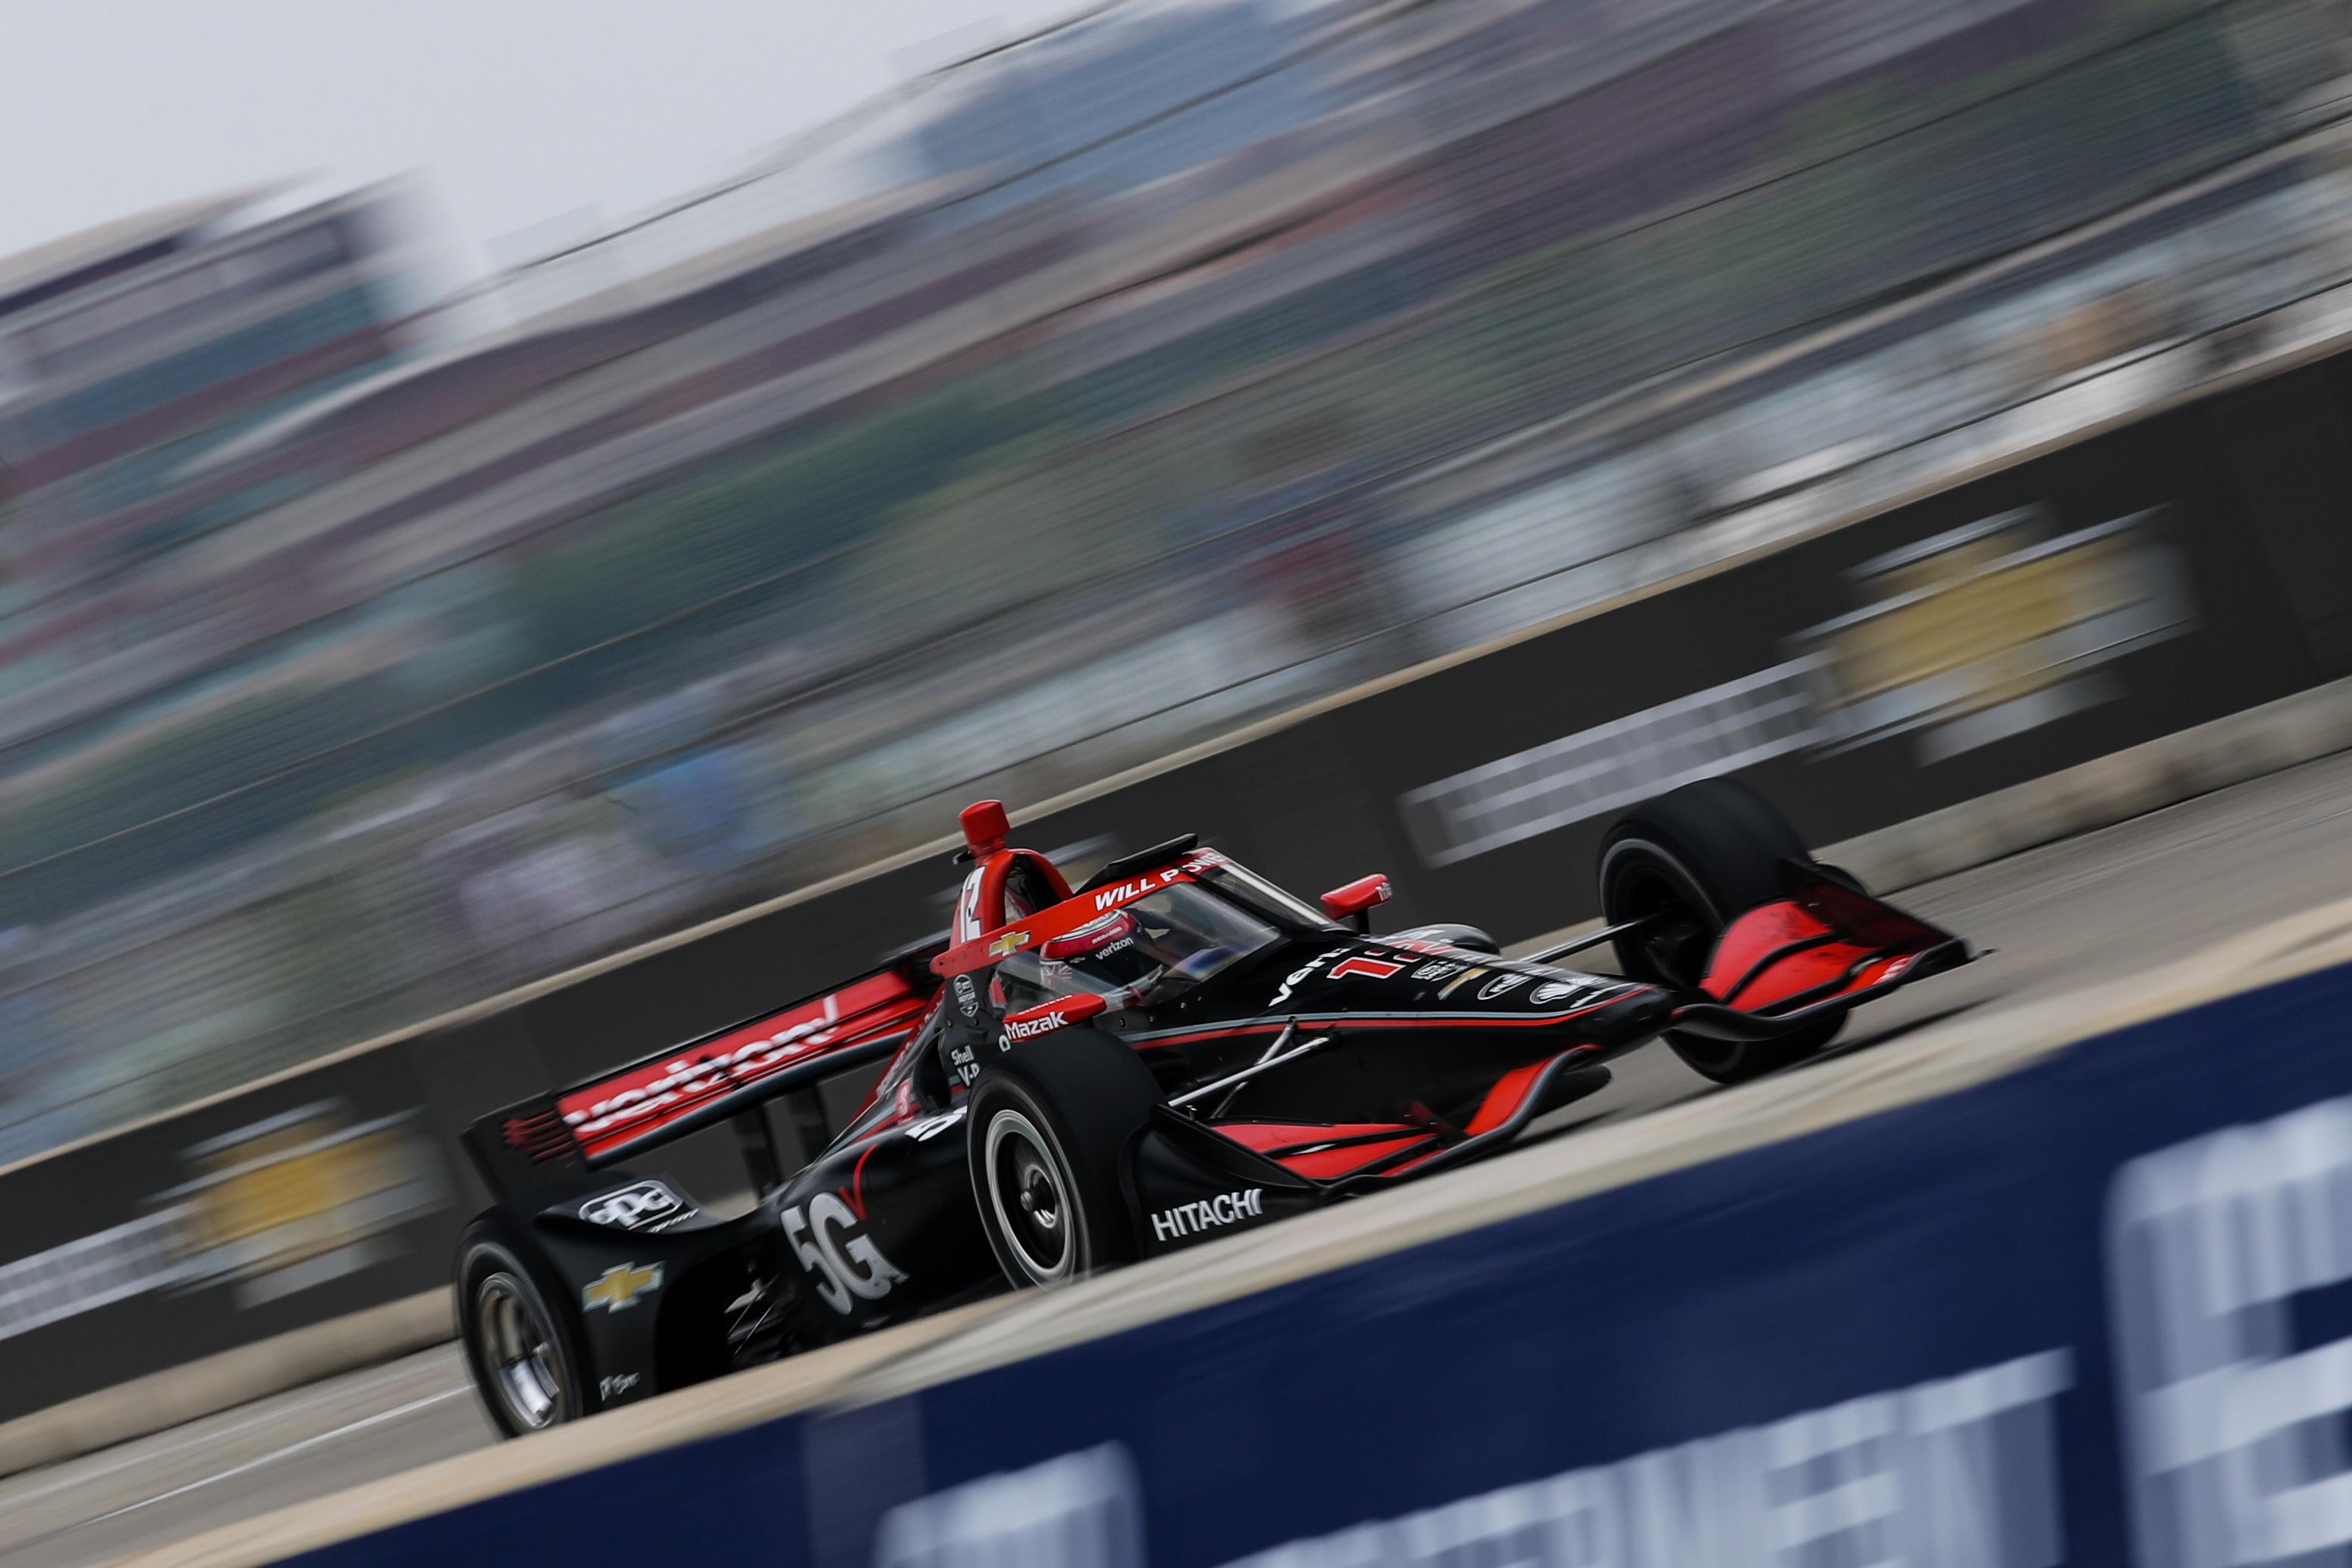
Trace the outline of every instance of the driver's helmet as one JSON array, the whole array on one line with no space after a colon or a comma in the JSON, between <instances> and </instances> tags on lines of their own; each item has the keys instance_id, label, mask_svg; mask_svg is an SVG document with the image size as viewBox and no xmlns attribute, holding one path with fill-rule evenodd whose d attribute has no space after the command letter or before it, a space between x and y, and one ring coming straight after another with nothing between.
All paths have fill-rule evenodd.
<instances>
[{"instance_id":1,"label":"driver's helmet","mask_svg":"<svg viewBox=\"0 0 2352 1568\"><path fill-rule=\"evenodd\" d=\"M1041 978L1055 994L1084 990L1111 993L1132 989L1150 980L1167 966L1167 956L1157 952L1144 923L1132 912L1119 910L1045 942L1040 952Z\"/></svg>"}]
</instances>

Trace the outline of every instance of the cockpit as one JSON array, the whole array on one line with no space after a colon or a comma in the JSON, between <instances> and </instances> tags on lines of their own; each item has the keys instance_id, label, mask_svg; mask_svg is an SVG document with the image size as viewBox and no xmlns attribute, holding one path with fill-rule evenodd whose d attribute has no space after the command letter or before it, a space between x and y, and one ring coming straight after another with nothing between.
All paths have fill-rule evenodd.
<instances>
[{"instance_id":1,"label":"cockpit","mask_svg":"<svg viewBox=\"0 0 2352 1568\"><path fill-rule=\"evenodd\" d=\"M1012 953L996 969L997 999L1011 1012L1068 995L1088 992L1105 996L1116 1008L1162 1003L1278 943L1283 935L1276 927L1201 885L1179 881L1049 941L1037 949Z\"/></svg>"}]
</instances>

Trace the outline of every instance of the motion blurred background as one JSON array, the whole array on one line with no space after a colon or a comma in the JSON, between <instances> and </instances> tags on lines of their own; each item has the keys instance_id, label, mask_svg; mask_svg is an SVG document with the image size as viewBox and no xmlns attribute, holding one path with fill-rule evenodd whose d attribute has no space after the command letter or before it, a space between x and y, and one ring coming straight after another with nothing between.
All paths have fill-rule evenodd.
<instances>
[{"instance_id":1,"label":"motion blurred background","mask_svg":"<svg viewBox=\"0 0 2352 1568\"><path fill-rule=\"evenodd\" d=\"M2154 400L2247 354L2352 273L2351 9L2343 0L1134 0L909 71L901 86L635 218L579 233L449 293L409 187L367 186L302 205L278 189L205 193L0 260L0 1163L56 1147L934 838L972 795L1034 802L1286 708L1529 626Z\"/></svg>"}]
</instances>

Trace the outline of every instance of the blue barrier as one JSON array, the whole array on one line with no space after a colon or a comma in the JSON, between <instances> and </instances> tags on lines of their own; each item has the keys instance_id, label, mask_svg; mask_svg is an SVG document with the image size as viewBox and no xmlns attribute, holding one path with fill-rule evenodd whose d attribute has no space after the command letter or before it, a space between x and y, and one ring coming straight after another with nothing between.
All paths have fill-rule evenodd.
<instances>
[{"instance_id":1,"label":"blue barrier","mask_svg":"<svg viewBox=\"0 0 2352 1568\"><path fill-rule=\"evenodd\" d=\"M801 1415L427 1519L311 1554L318 1563L699 1560L823 1564L1353 1568L1391 1563L1627 1568L2123 1565L2170 1568L2352 1558L2352 1106L2351 1015L2352 968L2326 971L2134 1026L1990 1082L860 1408Z\"/></svg>"}]
</instances>

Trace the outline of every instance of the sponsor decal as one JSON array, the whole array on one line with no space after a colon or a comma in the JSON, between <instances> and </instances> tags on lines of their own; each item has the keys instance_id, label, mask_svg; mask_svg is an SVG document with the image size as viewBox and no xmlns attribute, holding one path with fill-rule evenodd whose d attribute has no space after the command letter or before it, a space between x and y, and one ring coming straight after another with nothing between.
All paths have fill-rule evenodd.
<instances>
[{"instance_id":1,"label":"sponsor decal","mask_svg":"<svg viewBox=\"0 0 2352 1568\"><path fill-rule=\"evenodd\" d=\"M1153 1214L1151 1221L1157 1240L1169 1241L1262 1217L1263 1189L1252 1188L1217 1195L1211 1199L1180 1205Z\"/></svg>"},{"instance_id":2,"label":"sponsor decal","mask_svg":"<svg viewBox=\"0 0 2352 1568\"><path fill-rule=\"evenodd\" d=\"M579 1216L589 1223L635 1231L661 1231L696 1214L693 1205L659 1180L647 1179L590 1199L579 1208Z\"/></svg>"},{"instance_id":3,"label":"sponsor decal","mask_svg":"<svg viewBox=\"0 0 2352 1568\"><path fill-rule=\"evenodd\" d=\"M1000 958L1010 954L1029 944L1033 936L1028 931L1016 929L1007 931L990 943L989 951L992 955Z\"/></svg>"},{"instance_id":4,"label":"sponsor decal","mask_svg":"<svg viewBox=\"0 0 2352 1568\"><path fill-rule=\"evenodd\" d=\"M1497 999L1528 982L1531 977L1522 973L1504 973L1496 976L1480 988L1476 994L1478 1001L1490 1001Z\"/></svg>"},{"instance_id":5,"label":"sponsor decal","mask_svg":"<svg viewBox=\"0 0 2352 1568\"><path fill-rule=\"evenodd\" d=\"M1350 955L1336 964L1330 972L1330 978L1335 980L1356 976L1390 980L1406 968L1405 963L1376 959L1360 955Z\"/></svg>"},{"instance_id":6,"label":"sponsor decal","mask_svg":"<svg viewBox=\"0 0 2352 1568\"><path fill-rule=\"evenodd\" d=\"M963 1017L969 1020L976 1017L980 1008L980 999L977 984L970 972L956 974L950 984L955 1005Z\"/></svg>"},{"instance_id":7,"label":"sponsor decal","mask_svg":"<svg viewBox=\"0 0 2352 1568\"><path fill-rule=\"evenodd\" d=\"M663 1058L561 1097L556 1103L567 1126L589 1153L594 1153L694 1107L791 1067L831 1047L911 1023L927 1004L899 976L886 973L870 976L828 994L716 1037L677 1057Z\"/></svg>"},{"instance_id":8,"label":"sponsor decal","mask_svg":"<svg viewBox=\"0 0 2352 1568\"><path fill-rule=\"evenodd\" d=\"M1181 879L1186 873L1184 867L1177 866L1097 891L1094 896L1094 907L1097 911L1110 910L1124 903L1167 887Z\"/></svg>"},{"instance_id":9,"label":"sponsor decal","mask_svg":"<svg viewBox=\"0 0 2352 1568\"><path fill-rule=\"evenodd\" d=\"M1296 988L1313 975L1333 955L1325 953L1315 956L1287 975L1268 1004L1269 1008L1277 1008L1291 998Z\"/></svg>"},{"instance_id":10,"label":"sponsor decal","mask_svg":"<svg viewBox=\"0 0 2352 1568\"><path fill-rule=\"evenodd\" d=\"M2162 506L2062 534L2051 507L2036 505L1996 515L1874 558L1844 574L1859 608L1799 634L1788 662L1511 753L1402 794L1397 805L1424 864L1446 866L1630 806L1681 784L1804 751L1833 751L1910 732L1924 763L1939 762L2116 698L2123 689L2105 665L2196 625L2194 591Z\"/></svg>"},{"instance_id":11,"label":"sponsor decal","mask_svg":"<svg viewBox=\"0 0 2352 1568\"><path fill-rule=\"evenodd\" d=\"M1528 1002L1534 1006L1546 1006L1597 993L1605 988L1577 982L1551 981L1538 984L1528 994Z\"/></svg>"},{"instance_id":12,"label":"sponsor decal","mask_svg":"<svg viewBox=\"0 0 2352 1568\"><path fill-rule=\"evenodd\" d=\"M818 1298L838 1314L848 1315L857 1300L879 1300L908 1278L887 1259L865 1229L863 1216L838 1194L823 1191L803 1205L783 1209L780 1219L793 1254L813 1278Z\"/></svg>"},{"instance_id":13,"label":"sponsor decal","mask_svg":"<svg viewBox=\"0 0 2352 1568\"><path fill-rule=\"evenodd\" d=\"M1012 1017L1003 1022L1000 1037L1000 1049L1009 1050L1014 1042L1037 1037L1066 1026L1069 1021L1066 1015L1069 1005L1081 999L1072 996L1052 1005L1054 1010L1031 1018Z\"/></svg>"},{"instance_id":14,"label":"sponsor decal","mask_svg":"<svg viewBox=\"0 0 2352 1568\"><path fill-rule=\"evenodd\" d=\"M949 1059L953 1076L967 1087L975 1080L980 1071L974 1049L968 1042L960 1042L950 1046Z\"/></svg>"},{"instance_id":15,"label":"sponsor decal","mask_svg":"<svg viewBox=\"0 0 2352 1568\"><path fill-rule=\"evenodd\" d=\"M2116 1171L2105 1201L2107 1291L2116 1327L2117 1386L2138 1562L2147 1568L2230 1568L2253 1563L2341 1563L2352 1546L2352 1514L2336 1502L2347 1486L2343 1436L2352 1393L2339 1370L2352 1364L2352 1329L2341 1310L2352 1266L2352 1099L2335 1099L2257 1123L2226 1128L2137 1158Z\"/></svg>"},{"instance_id":16,"label":"sponsor decal","mask_svg":"<svg viewBox=\"0 0 2352 1568\"><path fill-rule=\"evenodd\" d=\"M1321 1539L1296 1541L1236 1560L1226 1568L1335 1568L1340 1564L1432 1568L1474 1563L1616 1564L1622 1568L1704 1568L1738 1563L1968 1563L1973 1568L2045 1568L2064 1559L2056 1398L2073 1384L2071 1352L2049 1350L1940 1380L1866 1394L1834 1405L1467 1497L1402 1517L1357 1522ZM2282 1509L2295 1492L2241 1484L2243 1494ZM2224 1552L2232 1538L2211 1538Z\"/></svg>"},{"instance_id":17,"label":"sponsor decal","mask_svg":"<svg viewBox=\"0 0 2352 1568\"><path fill-rule=\"evenodd\" d=\"M890 1508L877 1525L872 1560L876 1568L981 1568L984 1565L1026 1568L1144 1568L1146 1554L1141 1489L1127 1450L1116 1443L1062 1456L1018 1472L993 1474Z\"/></svg>"},{"instance_id":18,"label":"sponsor decal","mask_svg":"<svg viewBox=\"0 0 2352 1568\"><path fill-rule=\"evenodd\" d=\"M1385 947L1422 953L1453 961L1455 970L1473 965L1482 965L1490 969L1502 963L1492 953L1459 946L1432 936L1403 934L1381 939Z\"/></svg>"},{"instance_id":19,"label":"sponsor decal","mask_svg":"<svg viewBox=\"0 0 2352 1568\"><path fill-rule=\"evenodd\" d=\"M407 1112L352 1124L340 1102L319 1102L245 1126L183 1151L194 1178L157 1200L181 1211L191 1280L226 1279L234 1283L236 1305L249 1307L350 1274L394 1256L391 1233L400 1223L446 1201L446 1191Z\"/></svg>"},{"instance_id":20,"label":"sponsor decal","mask_svg":"<svg viewBox=\"0 0 2352 1568\"><path fill-rule=\"evenodd\" d=\"M1470 966L1457 961L1440 961L1422 964L1412 973L1411 979L1417 981L1434 981L1445 979L1459 973Z\"/></svg>"},{"instance_id":21,"label":"sponsor decal","mask_svg":"<svg viewBox=\"0 0 2352 1568\"><path fill-rule=\"evenodd\" d=\"M406 1112L353 1124L342 1101L331 1100L291 1110L182 1150L192 1180L151 1198L147 1215L0 1266L0 1340L144 1293L226 1285L236 1308L250 1308L331 1281L397 1256L396 1227L446 1203L447 1192L437 1163Z\"/></svg>"},{"instance_id":22,"label":"sponsor decal","mask_svg":"<svg viewBox=\"0 0 2352 1568\"><path fill-rule=\"evenodd\" d=\"M94 1233L44 1251L24 1256L0 1267L0 1339L14 1336L117 1301L188 1283L194 1236L177 1207Z\"/></svg>"},{"instance_id":23,"label":"sponsor decal","mask_svg":"<svg viewBox=\"0 0 2352 1568\"><path fill-rule=\"evenodd\" d=\"M602 1377L599 1383L599 1399L609 1400L635 1388L642 1381L640 1373L627 1373Z\"/></svg>"},{"instance_id":24,"label":"sponsor decal","mask_svg":"<svg viewBox=\"0 0 2352 1568\"><path fill-rule=\"evenodd\" d=\"M1807 748L1830 737L1814 694L1818 656L1789 663L1529 748L1406 793L1398 802L1406 827L1425 864L1443 867L1639 803L1676 785Z\"/></svg>"},{"instance_id":25,"label":"sponsor decal","mask_svg":"<svg viewBox=\"0 0 2352 1568\"><path fill-rule=\"evenodd\" d=\"M946 1131L962 1121L966 1113L966 1107L959 1106L947 1111L914 1122L906 1129L906 1137L916 1142L926 1142Z\"/></svg>"},{"instance_id":26,"label":"sponsor decal","mask_svg":"<svg viewBox=\"0 0 2352 1568\"><path fill-rule=\"evenodd\" d=\"M449 1193L438 1160L407 1112L353 1123L344 1101L329 1100L302 1106L186 1147L181 1152L191 1180L150 1198L148 1214L0 1265L0 1341L142 1295L226 1286L234 1307L250 1308L312 1288L399 1256L398 1227L446 1204Z\"/></svg>"},{"instance_id":27,"label":"sponsor decal","mask_svg":"<svg viewBox=\"0 0 2352 1568\"><path fill-rule=\"evenodd\" d=\"M1450 999L1454 992L1471 984L1490 972L1484 966L1473 966L1468 968L1458 977L1440 989L1438 993L1440 999Z\"/></svg>"},{"instance_id":28,"label":"sponsor decal","mask_svg":"<svg viewBox=\"0 0 2352 1568\"><path fill-rule=\"evenodd\" d=\"M2053 721L2120 695L2120 686L2099 668L2139 647L2189 630L2195 619L2185 564L2157 508L2063 533L2051 507L2037 504L1991 516L1896 550L1852 568L1845 576L1863 607L1809 630L1798 640L1820 654L1819 692L1839 731L1839 749L1914 732L1921 761L1931 763Z\"/></svg>"},{"instance_id":29,"label":"sponsor decal","mask_svg":"<svg viewBox=\"0 0 2352 1568\"><path fill-rule=\"evenodd\" d=\"M627 1262L608 1268L598 1279L583 1289L583 1310L592 1310L602 1308L614 1312L633 1309L640 1297L659 1289L663 1281L663 1267L660 1263L641 1267Z\"/></svg>"}]
</instances>

